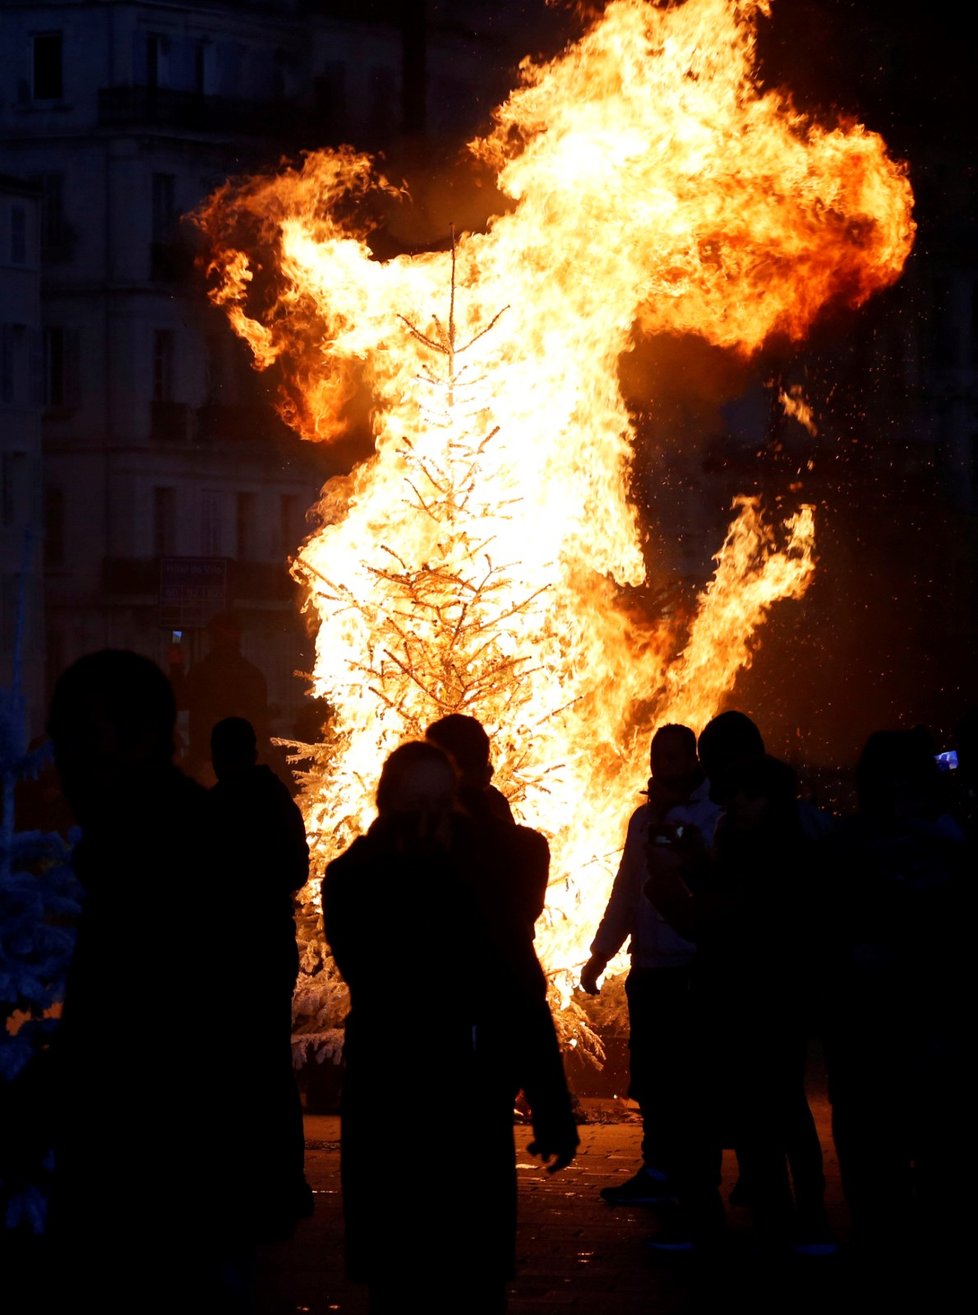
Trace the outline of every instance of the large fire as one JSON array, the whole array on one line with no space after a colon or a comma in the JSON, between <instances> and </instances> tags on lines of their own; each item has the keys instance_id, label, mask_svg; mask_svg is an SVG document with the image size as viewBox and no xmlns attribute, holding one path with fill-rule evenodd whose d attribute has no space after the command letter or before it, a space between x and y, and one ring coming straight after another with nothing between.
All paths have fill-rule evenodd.
<instances>
[{"instance_id":1,"label":"large fire","mask_svg":"<svg viewBox=\"0 0 978 1315\"><path fill-rule=\"evenodd\" d=\"M523 63L521 85L496 112L490 133L468 145L510 203L479 232L460 232L438 250L378 260L367 243L372 201L395 204L397 190L353 150L310 152L298 167L230 183L214 194L197 218L209 242L214 298L251 346L257 368L277 367L283 414L305 439L328 442L345 431L353 399L371 396L374 455L325 487L319 528L292 563L319 624L313 690L334 705L331 752L302 798L319 877L323 866L372 816L372 793L386 752L449 710L476 714L492 735L497 781L518 812L552 841L552 885L537 943L560 1003L566 1005L609 890L627 819L645 779L650 731L665 719L701 728L729 694L768 610L781 599L802 597L813 572L814 515L807 505L773 528L756 499L739 499L710 584L685 630L641 611L645 533L629 494L635 431L619 385L619 359L643 335L693 334L748 359L773 339L799 342L828 303L856 306L900 275L913 240L911 187L880 138L854 122L824 128L799 115L785 95L759 87L754 30L766 0L694 0L664 8L640 0L613 0L582 38L549 64ZM329 956L309 942L305 968L329 980Z\"/></svg>"}]
</instances>

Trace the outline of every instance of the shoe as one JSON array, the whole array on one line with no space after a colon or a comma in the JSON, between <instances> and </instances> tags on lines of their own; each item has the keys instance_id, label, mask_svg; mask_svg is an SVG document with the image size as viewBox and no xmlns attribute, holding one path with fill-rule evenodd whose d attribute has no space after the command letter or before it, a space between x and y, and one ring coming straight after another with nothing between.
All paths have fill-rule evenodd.
<instances>
[{"instance_id":1,"label":"shoe","mask_svg":"<svg viewBox=\"0 0 978 1315\"><path fill-rule=\"evenodd\" d=\"M603 1188L600 1192L601 1198L610 1205L659 1205L675 1202L675 1195L671 1190L665 1176L658 1172L650 1172L643 1167L631 1178L622 1183Z\"/></svg>"},{"instance_id":2,"label":"shoe","mask_svg":"<svg viewBox=\"0 0 978 1315\"><path fill-rule=\"evenodd\" d=\"M687 1233L679 1230L665 1229L646 1240L647 1248L659 1254L691 1254L695 1249L695 1245L692 1237Z\"/></svg>"},{"instance_id":3,"label":"shoe","mask_svg":"<svg viewBox=\"0 0 978 1315\"><path fill-rule=\"evenodd\" d=\"M830 1233L814 1232L799 1234L790 1244L791 1253L796 1256L820 1258L833 1256L838 1254L838 1244Z\"/></svg>"}]
</instances>

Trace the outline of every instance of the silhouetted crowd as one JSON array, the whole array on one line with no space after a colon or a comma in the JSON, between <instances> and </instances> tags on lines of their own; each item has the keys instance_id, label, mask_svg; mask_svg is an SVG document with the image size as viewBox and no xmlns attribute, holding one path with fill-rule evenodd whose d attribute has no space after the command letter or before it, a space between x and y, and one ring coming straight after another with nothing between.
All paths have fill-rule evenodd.
<instances>
[{"instance_id":1,"label":"silhouetted crowd","mask_svg":"<svg viewBox=\"0 0 978 1315\"><path fill-rule=\"evenodd\" d=\"M971 994L970 899L975 843L975 714L963 718L951 772L923 727L871 734L855 766L856 807L844 817L823 812L803 797L794 769L768 753L759 727L742 712L725 711L700 732L673 723L655 728L646 797L628 819L619 869L579 981L589 995L626 945L631 1093L642 1116L641 1166L600 1193L610 1206L649 1205L661 1220L650 1250L714 1258L726 1244L729 1204L749 1208L758 1255L830 1256L838 1249L826 1211L822 1147L808 1098L808 1065L817 1046L827 1073L834 1145L855 1248L871 1259L918 1247L937 1263L965 1246L966 1046ZM176 765L174 685L152 661L111 649L78 660L58 680L48 721L62 793L82 829L73 858L85 895L59 1032L38 1085L37 1123L55 1128L50 1271L29 1310L250 1312L256 1254L263 1242L287 1239L313 1204L304 1173L302 1111L291 1055L291 1004L299 970L293 899L309 878L309 854L301 813L281 779L259 760L258 733L249 717L228 715L210 723L210 789ZM551 857L546 837L518 820L493 782L489 735L474 717L453 713L389 754L378 780L375 820L326 869L321 890L324 935L349 992L341 1104L341 1171L348 1275L368 1287L371 1315L411 1309L417 1292L432 1315L502 1315L516 1270L517 1203L514 1110L519 1102L533 1123L530 1149L552 1173L574 1160L579 1134L533 932L544 907ZM389 1194L378 1190L393 1165L410 1191L391 1226ZM434 1141L459 1158L448 1210ZM730 1202L721 1193L723 1152L734 1152L739 1176ZM430 1091L452 1093L432 1110Z\"/></svg>"},{"instance_id":2,"label":"silhouetted crowd","mask_svg":"<svg viewBox=\"0 0 978 1315\"><path fill-rule=\"evenodd\" d=\"M648 799L631 818L620 869L581 977L582 988L595 993L604 967L629 937L630 1088L643 1117L643 1163L632 1177L602 1190L608 1203L660 1206L664 1227L648 1241L652 1251L713 1253L724 1245L727 1219L720 1192L722 1151L734 1150L739 1171L732 1202L750 1209L761 1254L827 1256L838 1250L825 1211L822 1151L806 1093L806 1067L816 1045L825 1061L834 1141L855 1249L866 1259L884 1261L912 1249L937 1263L961 1253L968 1211L964 1191L966 1052L971 973L966 944L974 853L974 718L962 720L954 772L942 772L936 747L926 729L880 730L868 738L855 769L857 808L842 818L822 813L801 796L793 768L767 753L759 728L740 711L716 716L698 738L686 727L662 726L652 740Z\"/></svg>"},{"instance_id":3,"label":"silhouetted crowd","mask_svg":"<svg viewBox=\"0 0 978 1315\"><path fill-rule=\"evenodd\" d=\"M292 1061L291 1003L298 972L293 896L308 880L308 851L302 815L286 787L268 767L258 765L255 729L245 718L224 718L212 727L213 788L207 789L174 763L177 709L173 686L157 665L129 650L104 650L79 659L59 677L48 715L61 791L80 829L72 860L84 894L59 1028L37 1085L44 1102L44 1124L54 1129L54 1171L48 1223L50 1253L24 1311L248 1311L257 1247L288 1236L313 1205L305 1178L302 1109Z\"/></svg>"}]
</instances>

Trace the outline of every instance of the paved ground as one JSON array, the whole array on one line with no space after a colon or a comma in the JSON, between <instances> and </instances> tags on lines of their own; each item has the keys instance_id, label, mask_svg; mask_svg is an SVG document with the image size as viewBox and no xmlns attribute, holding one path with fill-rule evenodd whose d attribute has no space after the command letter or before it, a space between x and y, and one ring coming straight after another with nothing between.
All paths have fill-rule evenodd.
<instances>
[{"instance_id":1,"label":"paved ground","mask_svg":"<svg viewBox=\"0 0 978 1315\"><path fill-rule=\"evenodd\" d=\"M557 1175L547 1175L525 1150L530 1130L517 1126L519 1193L518 1278L511 1288L510 1315L540 1315L541 1311L581 1315L668 1315L681 1311L724 1312L744 1307L774 1312L835 1312L836 1307L892 1310L906 1290L900 1283L888 1284L886 1301L877 1276L862 1280L847 1260L847 1217L840 1190L837 1164L831 1142L824 1091L817 1072L810 1092L825 1151L829 1212L841 1246L835 1258L795 1260L776 1270L753 1255L745 1213L729 1209L733 1245L723 1262L705 1270L686 1257L662 1258L649 1251L644 1242L658 1227L657 1213L648 1208L610 1208L599 1199L600 1187L631 1175L638 1162L640 1126L630 1101L583 1098L582 1146L575 1164ZM257 1315L328 1314L367 1315L365 1293L344 1278L341 1253L342 1225L339 1185L339 1119L332 1115L307 1115L307 1175L316 1193L316 1211L292 1241L264 1252L259 1274ZM400 1211L410 1209L410 1183L403 1183L398 1197L395 1176L391 1207L392 1228ZM451 1163L447 1156L437 1169L446 1176L445 1210L451 1209ZM734 1163L729 1155L725 1163L726 1187L732 1184ZM949 1308L926 1303L921 1311Z\"/></svg>"}]
</instances>

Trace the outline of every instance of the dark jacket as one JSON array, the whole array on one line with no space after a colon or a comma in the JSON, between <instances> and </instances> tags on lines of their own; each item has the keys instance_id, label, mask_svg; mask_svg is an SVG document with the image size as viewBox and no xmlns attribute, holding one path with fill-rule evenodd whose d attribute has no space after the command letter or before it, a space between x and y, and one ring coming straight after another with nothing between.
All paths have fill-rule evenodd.
<instances>
[{"instance_id":1,"label":"dark jacket","mask_svg":"<svg viewBox=\"0 0 978 1315\"><path fill-rule=\"evenodd\" d=\"M537 1128L573 1129L573 1112L546 997L525 972L526 931L515 944L510 919L498 915L500 855L469 816L453 815L446 845L417 841L407 824L380 819L327 869L322 888L324 929L337 965L350 989L342 1105L342 1168L348 1261L351 1277L373 1281L383 1272L424 1273L430 1264L470 1282L473 1273L501 1283L514 1273L516 1198L513 1113L517 1090L524 1089ZM400 1212L396 1229L389 1227L389 1200L376 1189L392 1166L412 1187L411 1210ZM458 1162L450 1199L444 1196L445 1155Z\"/></svg>"}]
</instances>

